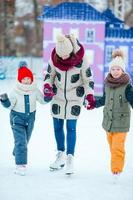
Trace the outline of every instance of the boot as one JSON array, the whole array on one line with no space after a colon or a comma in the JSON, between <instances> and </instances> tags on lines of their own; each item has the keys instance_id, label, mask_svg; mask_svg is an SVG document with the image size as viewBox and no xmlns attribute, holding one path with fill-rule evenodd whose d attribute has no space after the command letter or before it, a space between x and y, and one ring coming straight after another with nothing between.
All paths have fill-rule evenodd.
<instances>
[{"instance_id":1,"label":"boot","mask_svg":"<svg viewBox=\"0 0 133 200\"><path fill-rule=\"evenodd\" d=\"M25 176L26 174L26 165L16 165L15 174L17 174L21 176Z\"/></svg>"},{"instance_id":2,"label":"boot","mask_svg":"<svg viewBox=\"0 0 133 200\"><path fill-rule=\"evenodd\" d=\"M65 153L62 151L58 151L58 153L57 153L55 162L50 165L50 169L55 170L57 170L63 167L64 167L65 163Z\"/></svg>"},{"instance_id":3,"label":"boot","mask_svg":"<svg viewBox=\"0 0 133 200\"><path fill-rule=\"evenodd\" d=\"M73 160L74 162L74 156L72 154L68 154L67 156L66 165L66 175L69 175L74 173L74 165Z\"/></svg>"}]
</instances>

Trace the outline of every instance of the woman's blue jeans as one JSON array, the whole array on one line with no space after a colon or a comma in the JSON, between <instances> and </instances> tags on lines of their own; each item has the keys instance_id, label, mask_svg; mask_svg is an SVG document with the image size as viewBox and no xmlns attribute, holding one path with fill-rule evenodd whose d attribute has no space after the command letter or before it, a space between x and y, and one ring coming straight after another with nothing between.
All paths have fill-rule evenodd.
<instances>
[{"instance_id":1,"label":"woman's blue jeans","mask_svg":"<svg viewBox=\"0 0 133 200\"><path fill-rule=\"evenodd\" d=\"M67 149L66 150L66 154L70 154L74 155L76 140L76 128L77 120L73 119L69 120L66 120L66 132L67 130L66 139L66 145ZM64 125L64 119L53 118L54 130L57 147L57 150L60 151L65 151L65 142Z\"/></svg>"}]
</instances>

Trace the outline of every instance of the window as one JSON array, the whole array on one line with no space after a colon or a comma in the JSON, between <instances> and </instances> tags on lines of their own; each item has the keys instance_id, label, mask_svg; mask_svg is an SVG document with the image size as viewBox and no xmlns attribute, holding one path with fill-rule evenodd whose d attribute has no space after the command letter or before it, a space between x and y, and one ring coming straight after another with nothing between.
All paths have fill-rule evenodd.
<instances>
[{"instance_id":1,"label":"window","mask_svg":"<svg viewBox=\"0 0 133 200\"><path fill-rule=\"evenodd\" d=\"M112 53L115 48L115 46L107 46L106 49L106 63L107 63L111 62L112 58Z\"/></svg>"},{"instance_id":2,"label":"window","mask_svg":"<svg viewBox=\"0 0 133 200\"><path fill-rule=\"evenodd\" d=\"M89 63L91 66L94 62L94 51L92 50L88 50L88 48L85 52L85 54L86 54L89 61Z\"/></svg>"},{"instance_id":3,"label":"window","mask_svg":"<svg viewBox=\"0 0 133 200\"><path fill-rule=\"evenodd\" d=\"M71 28L70 30L70 34L74 34L74 35L78 40L79 36L79 29L77 29Z\"/></svg>"},{"instance_id":4,"label":"window","mask_svg":"<svg viewBox=\"0 0 133 200\"><path fill-rule=\"evenodd\" d=\"M54 28L53 31L53 40L55 43L57 35L62 33L62 29L60 28Z\"/></svg>"},{"instance_id":5,"label":"window","mask_svg":"<svg viewBox=\"0 0 133 200\"><path fill-rule=\"evenodd\" d=\"M90 29L86 30L86 41L87 43L91 43L95 41L95 30L93 29Z\"/></svg>"}]
</instances>

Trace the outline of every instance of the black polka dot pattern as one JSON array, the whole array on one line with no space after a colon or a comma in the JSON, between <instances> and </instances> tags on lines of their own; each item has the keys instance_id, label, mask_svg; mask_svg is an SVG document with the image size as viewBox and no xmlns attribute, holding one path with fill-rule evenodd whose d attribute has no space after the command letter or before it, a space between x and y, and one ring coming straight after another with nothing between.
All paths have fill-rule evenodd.
<instances>
[{"instance_id":1,"label":"black polka dot pattern","mask_svg":"<svg viewBox=\"0 0 133 200\"><path fill-rule=\"evenodd\" d=\"M57 72L56 71L56 75L58 79L58 81L61 81L61 74Z\"/></svg>"},{"instance_id":2,"label":"black polka dot pattern","mask_svg":"<svg viewBox=\"0 0 133 200\"><path fill-rule=\"evenodd\" d=\"M71 76L71 83L74 83L78 81L80 77L79 74L75 74Z\"/></svg>"},{"instance_id":3,"label":"black polka dot pattern","mask_svg":"<svg viewBox=\"0 0 133 200\"><path fill-rule=\"evenodd\" d=\"M52 107L52 111L55 115L60 114L60 106L57 104L53 104Z\"/></svg>"},{"instance_id":4,"label":"black polka dot pattern","mask_svg":"<svg viewBox=\"0 0 133 200\"><path fill-rule=\"evenodd\" d=\"M50 73L51 73L51 67L52 66L48 65L47 72Z\"/></svg>"},{"instance_id":5,"label":"black polka dot pattern","mask_svg":"<svg viewBox=\"0 0 133 200\"><path fill-rule=\"evenodd\" d=\"M94 82L92 81L89 82L89 87L93 89L94 89Z\"/></svg>"},{"instance_id":6,"label":"black polka dot pattern","mask_svg":"<svg viewBox=\"0 0 133 200\"><path fill-rule=\"evenodd\" d=\"M84 95L85 91L84 92L84 87L80 86L76 88L76 94L78 97L82 97Z\"/></svg>"},{"instance_id":7,"label":"black polka dot pattern","mask_svg":"<svg viewBox=\"0 0 133 200\"><path fill-rule=\"evenodd\" d=\"M88 68L87 68L86 72L86 76L89 77L93 76L92 75L90 67Z\"/></svg>"},{"instance_id":8,"label":"black polka dot pattern","mask_svg":"<svg viewBox=\"0 0 133 200\"><path fill-rule=\"evenodd\" d=\"M72 106L71 110L71 114L75 116L79 116L81 108L79 107L81 106L76 105L74 106Z\"/></svg>"},{"instance_id":9,"label":"black polka dot pattern","mask_svg":"<svg viewBox=\"0 0 133 200\"><path fill-rule=\"evenodd\" d=\"M57 88L55 84L53 84L53 90L54 94L57 94Z\"/></svg>"},{"instance_id":10,"label":"black polka dot pattern","mask_svg":"<svg viewBox=\"0 0 133 200\"><path fill-rule=\"evenodd\" d=\"M47 73L44 79L44 81L48 79L50 79L50 75L48 74Z\"/></svg>"},{"instance_id":11,"label":"black polka dot pattern","mask_svg":"<svg viewBox=\"0 0 133 200\"><path fill-rule=\"evenodd\" d=\"M82 67L82 63L84 61L81 61L81 63L78 64L74 67L81 68Z\"/></svg>"}]
</instances>

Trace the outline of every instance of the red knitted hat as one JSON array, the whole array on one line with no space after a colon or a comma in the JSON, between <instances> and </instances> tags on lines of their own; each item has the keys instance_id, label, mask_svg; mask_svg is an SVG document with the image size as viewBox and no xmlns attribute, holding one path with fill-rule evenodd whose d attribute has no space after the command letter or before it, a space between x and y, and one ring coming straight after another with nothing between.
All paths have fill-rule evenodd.
<instances>
[{"instance_id":1,"label":"red knitted hat","mask_svg":"<svg viewBox=\"0 0 133 200\"><path fill-rule=\"evenodd\" d=\"M24 65L22 65L22 61L19 66L21 67L18 69L18 81L21 82L23 78L28 77L30 78L33 83L33 74L30 69L27 68L27 66L26 62L23 62Z\"/></svg>"}]
</instances>

